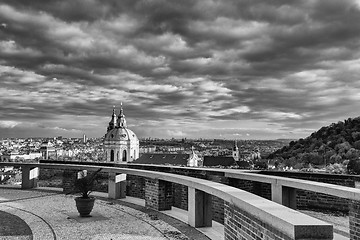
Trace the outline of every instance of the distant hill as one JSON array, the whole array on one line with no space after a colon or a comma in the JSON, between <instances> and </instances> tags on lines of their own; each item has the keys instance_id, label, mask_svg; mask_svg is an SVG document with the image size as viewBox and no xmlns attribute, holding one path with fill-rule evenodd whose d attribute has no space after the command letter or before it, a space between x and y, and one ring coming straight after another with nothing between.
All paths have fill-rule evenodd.
<instances>
[{"instance_id":1,"label":"distant hill","mask_svg":"<svg viewBox=\"0 0 360 240\"><path fill-rule=\"evenodd\" d=\"M297 164L305 164L310 163L316 165L320 165L332 163L341 163L346 160L351 160L358 159L360 155L360 117L352 119L350 118L346 120L323 127L306 138L295 141L291 141L288 145L274 152L268 156L268 159L276 159L288 166L293 166Z\"/></svg>"}]
</instances>

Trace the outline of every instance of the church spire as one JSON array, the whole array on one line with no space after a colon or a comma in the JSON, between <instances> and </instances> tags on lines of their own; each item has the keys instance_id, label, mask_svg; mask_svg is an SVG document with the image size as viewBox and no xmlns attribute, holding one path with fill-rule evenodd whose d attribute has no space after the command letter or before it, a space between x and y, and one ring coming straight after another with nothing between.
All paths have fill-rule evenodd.
<instances>
[{"instance_id":1,"label":"church spire","mask_svg":"<svg viewBox=\"0 0 360 240\"><path fill-rule=\"evenodd\" d=\"M115 111L115 107L114 105L113 110L112 117L110 122L109 123L107 130L108 131L116 127L117 123L117 121L116 116L117 118Z\"/></svg>"},{"instance_id":2,"label":"church spire","mask_svg":"<svg viewBox=\"0 0 360 240\"><path fill-rule=\"evenodd\" d=\"M235 140L233 148L234 151L238 151L237 140Z\"/></svg>"},{"instance_id":3,"label":"church spire","mask_svg":"<svg viewBox=\"0 0 360 240\"><path fill-rule=\"evenodd\" d=\"M126 122L125 116L123 112L122 103L121 101L121 103L120 112L118 116L118 127L125 128L127 127Z\"/></svg>"}]
</instances>

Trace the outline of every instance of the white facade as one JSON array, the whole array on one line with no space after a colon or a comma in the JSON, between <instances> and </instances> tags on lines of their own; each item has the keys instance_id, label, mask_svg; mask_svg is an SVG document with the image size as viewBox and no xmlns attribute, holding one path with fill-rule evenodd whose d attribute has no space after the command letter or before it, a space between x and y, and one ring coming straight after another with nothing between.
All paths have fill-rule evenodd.
<instances>
[{"instance_id":1,"label":"white facade","mask_svg":"<svg viewBox=\"0 0 360 240\"><path fill-rule=\"evenodd\" d=\"M123 114L123 110L121 107L120 113L116 119L115 109L113 110L113 114L105 135L104 142L105 158L107 162L123 163L127 162L131 162L139 158L139 140L134 132L127 128L126 124L125 115Z\"/></svg>"},{"instance_id":2,"label":"white facade","mask_svg":"<svg viewBox=\"0 0 360 240\"><path fill-rule=\"evenodd\" d=\"M239 161L239 150L237 145L237 141L235 141L233 149L232 155L235 160L235 161Z\"/></svg>"},{"instance_id":3,"label":"white facade","mask_svg":"<svg viewBox=\"0 0 360 240\"><path fill-rule=\"evenodd\" d=\"M197 167L202 166L202 159L200 157L199 158L195 152L193 146L192 149L192 153L191 153L187 162L187 166L192 167Z\"/></svg>"},{"instance_id":4,"label":"white facade","mask_svg":"<svg viewBox=\"0 0 360 240\"><path fill-rule=\"evenodd\" d=\"M0 161L2 162L9 161L13 161L17 159L30 160L34 160L34 159L42 157L42 153L31 153L27 154L14 154L4 155L0 156Z\"/></svg>"},{"instance_id":5,"label":"white facade","mask_svg":"<svg viewBox=\"0 0 360 240\"><path fill-rule=\"evenodd\" d=\"M43 143L40 148L40 152L41 152L43 160L44 159L49 159L50 157L51 156L56 158L56 150L52 143L48 142L47 143Z\"/></svg>"}]
</instances>

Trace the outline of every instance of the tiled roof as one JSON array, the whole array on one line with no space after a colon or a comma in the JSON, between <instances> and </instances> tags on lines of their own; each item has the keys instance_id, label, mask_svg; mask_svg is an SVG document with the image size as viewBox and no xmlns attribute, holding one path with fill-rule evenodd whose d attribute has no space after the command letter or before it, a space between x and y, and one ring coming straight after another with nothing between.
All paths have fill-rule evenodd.
<instances>
[{"instance_id":1,"label":"tiled roof","mask_svg":"<svg viewBox=\"0 0 360 240\"><path fill-rule=\"evenodd\" d=\"M190 156L190 154L165 154L163 153L159 154L149 153L143 153L137 160L133 161L133 163L146 164L160 164L182 165L186 166L188 160Z\"/></svg>"},{"instance_id":2,"label":"tiled roof","mask_svg":"<svg viewBox=\"0 0 360 240\"><path fill-rule=\"evenodd\" d=\"M204 156L203 165L204 166L226 166L224 167L231 166L237 166L237 164L235 160L231 155L231 157L223 156Z\"/></svg>"},{"instance_id":3,"label":"tiled roof","mask_svg":"<svg viewBox=\"0 0 360 240\"><path fill-rule=\"evenodd\" d=\"M247 161L238 161L237 164L238 165L240 169L250 169L251 168L251 164Z\"/></svg>"}]
</instances>

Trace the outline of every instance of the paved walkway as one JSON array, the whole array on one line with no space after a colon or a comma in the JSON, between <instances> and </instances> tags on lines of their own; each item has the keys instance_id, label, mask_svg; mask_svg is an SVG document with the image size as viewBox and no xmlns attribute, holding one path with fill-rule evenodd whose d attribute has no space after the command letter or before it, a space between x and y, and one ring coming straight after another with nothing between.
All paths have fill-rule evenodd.
<instances>
[{"instance_id":1,"label":"paved walkway","mask_svg":"<svg viewBox=\"0 0 360 240\"><path fill-rule=\"evenodd\" d=\"M96 200L92 216L88 218L80 218L77 212L73 196L51 191L35 190L24 190L11 188L4 188L0 186L0 239L16 240L29 239L39 240L66 239L126 240L130 239L149 240L171 240L200 239L204 240L208 238L195 229L184 223L161 213L128 203L117 200L110 200L102 198Z\"/></svg>"}]
</instances>

